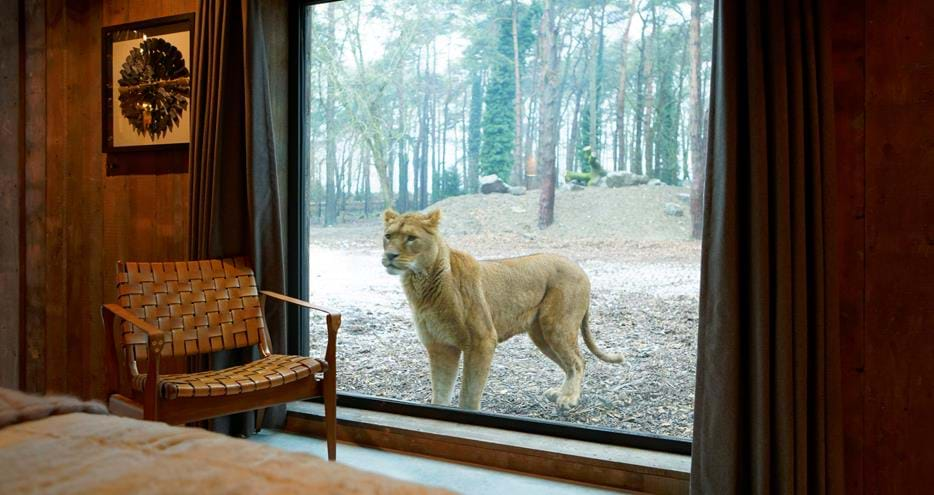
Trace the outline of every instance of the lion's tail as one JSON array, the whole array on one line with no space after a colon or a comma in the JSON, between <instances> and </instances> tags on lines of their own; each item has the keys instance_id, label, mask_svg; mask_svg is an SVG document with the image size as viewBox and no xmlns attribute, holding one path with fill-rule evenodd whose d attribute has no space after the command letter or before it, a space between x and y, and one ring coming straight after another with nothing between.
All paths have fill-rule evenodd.
<instances>
[{"instance_id":1,"label":"lion's tail","mask_svg":"<svg viewBox=\"0 0 934 495\"><path fill-rule=\"evenodd\" d=\"M581 325L582 334L587 347L595 356L604 361L610 363L618 363L622 362L624 358L621 353L606 354L597 344L589 328L589 309L584 316Z\"/></svg>"}]
</instances>

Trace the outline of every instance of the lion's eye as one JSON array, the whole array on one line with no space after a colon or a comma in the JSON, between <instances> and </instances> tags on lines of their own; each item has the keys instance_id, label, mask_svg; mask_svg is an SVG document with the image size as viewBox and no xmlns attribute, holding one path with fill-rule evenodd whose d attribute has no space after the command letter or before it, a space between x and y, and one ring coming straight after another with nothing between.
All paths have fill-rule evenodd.
<instances>
[{"instance_id":1,"label":"lion's eye","mask_svg":"<svg viewBox=\"0 0 934 495\"><path fill-rule=\"evenodd\" d=\"M416 240L418 238L415 236L410 235L408 236L407 237L406 242L412 242Z\"/></svg>"},{"instance_id":2,"label":"lion's eye","mask_svg":"<svg viewBox=\"0 0 934 495\"><path fill-rule=\"evenodd\" d=\"M385 234L384 237L385 240L389 240L391 239L391 235L389 234Z\"/></svg>"}]
</instances>

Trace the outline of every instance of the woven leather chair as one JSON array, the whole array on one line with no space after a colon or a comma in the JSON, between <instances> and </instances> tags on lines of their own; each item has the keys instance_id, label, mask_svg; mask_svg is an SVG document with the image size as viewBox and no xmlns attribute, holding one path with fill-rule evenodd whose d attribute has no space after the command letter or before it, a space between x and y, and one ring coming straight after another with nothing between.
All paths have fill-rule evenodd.
<instances>
[{"instance_id":1,"label":"woven leather chair","mask_svg":"<svg viewBox=\"0 0 934 495\"><path fill-rule=\"evenodd\" d=\"M112 394L108 405L115 414L180 424L246 411L257 410L276 404L319 396L324 396L326 436L329 460L335 460L336 414L335 344L341 318L340 314L281 294L257 289L253 271L245 258L157 263L117 262L117 291L119 304L104 304L101 310L104 327L111 345L107 346L107 373ZM271 354L269 336L262 310L266 296L326 314L327 344L324 359ZM258 345L261 357L250 363L221 370L184 374L160 374L160 358L191 356L246 347Z\"/></svg>"}]
</instances>

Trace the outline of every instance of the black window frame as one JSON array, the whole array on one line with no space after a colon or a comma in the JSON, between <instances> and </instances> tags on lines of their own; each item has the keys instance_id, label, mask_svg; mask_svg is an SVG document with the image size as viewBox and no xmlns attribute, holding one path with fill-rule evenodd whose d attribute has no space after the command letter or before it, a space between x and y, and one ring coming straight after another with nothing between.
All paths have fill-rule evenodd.
<instances>
[{"instance_id":1,"label":"black window frame","mask_svg":"<svg viewBox=\"0 0 934 495\"><path fill-rule=\"evenodd\" d=\"M479 411L470 411L452 407L417 403L356 393L338 392L338 406L474 425L609 445L628 447L684 455L691 455L691 441L678 437L561 422ZM312 5L323 4L342 0L304 0L290 2L289 11L289 195L288 264L291 274L298 274L289 278L289 292L305 300L309 295L308 275L309 265L309 252L307 242L308 202L296 199L305 197L305 171L301 165L304 154L304 123L301 110L304 103L304 57L306 8ZM305 355L309 353L309 321L307 313L293 308L289 314L289 349Z\"/></svg>"}]
</instances>

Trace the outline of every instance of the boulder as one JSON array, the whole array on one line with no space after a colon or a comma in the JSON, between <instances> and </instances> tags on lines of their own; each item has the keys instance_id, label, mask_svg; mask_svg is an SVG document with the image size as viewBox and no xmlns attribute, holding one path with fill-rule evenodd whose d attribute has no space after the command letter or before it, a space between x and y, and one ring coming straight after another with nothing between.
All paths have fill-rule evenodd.
<instances>
[{"instance_id":1,"label":"boulder","mask_svg":"<svg viewBox=\"0 0 934 495\"><path fill-rule=\"evenodd\" d=\"M510 194L518 196L523 195L526 193L526 188L521 186L506 186L508 187L508 191Z\"/></svg>"},{"instance_id":2,"label":"boulder","mask_svg":"<svg viewBox=\"0 0 934 495\"><path fill-rule=\"evenodd\" d=\"M653 186L661 186L665 184L660 180L656 178L653 178L647 182L648 185Z\"/></svg>"},{"instance_id":3,"label":"boulder","mask_svg":"<svg viewBox=\"0 0 934 495\"><path fill-rule=\"evenodd\" d=\"M688 193L680 193L676 196L680 201L686 204L690 204L690 194Z\"/></svg>"},{"instance_id":4,"label":"boulder","mask_svg":"<svg viewBox=\"0 0 934 495\"><path fill-rule=\"evenodd\" d=\"M605 178L606 186L611 188L626 187L644 184L648 182L648 178L642 175L636 174L629 172L611 172Z\"/></svg>"},{"instance_id":5,"label":"boulder","mask_svg":"<svg viewBox=\"0 0 934 495\"><path fill-rule=\"evenodd\" d=\"M586 186L581 185L576 183L572 183L568 184L567 189L571 191L580 191L586 189Z\"/></svg>"},{"instance_id":6,"label":"boulder","mask_svg":"<svg viewBox=\"0 0 934 495\"><path fill-rule=\"evenodd\" d=\"M502 181L499 177L494 174L494 175L483 176L479 178L480 186L480 191L482 194L501 193L506 193L510 192L509 186Z\"/></svg>"},{"instance_id":7,"label":"boulder","mask_svg":"<svg viewBox=\"0 0 934 495\"><path fill-rule=\"evenodd\" d=\"M666 203L664 206L665 215L679 217L684 216L684 211L683 207L677 204L673 203Z\"/></svg>"}]
</instances>

